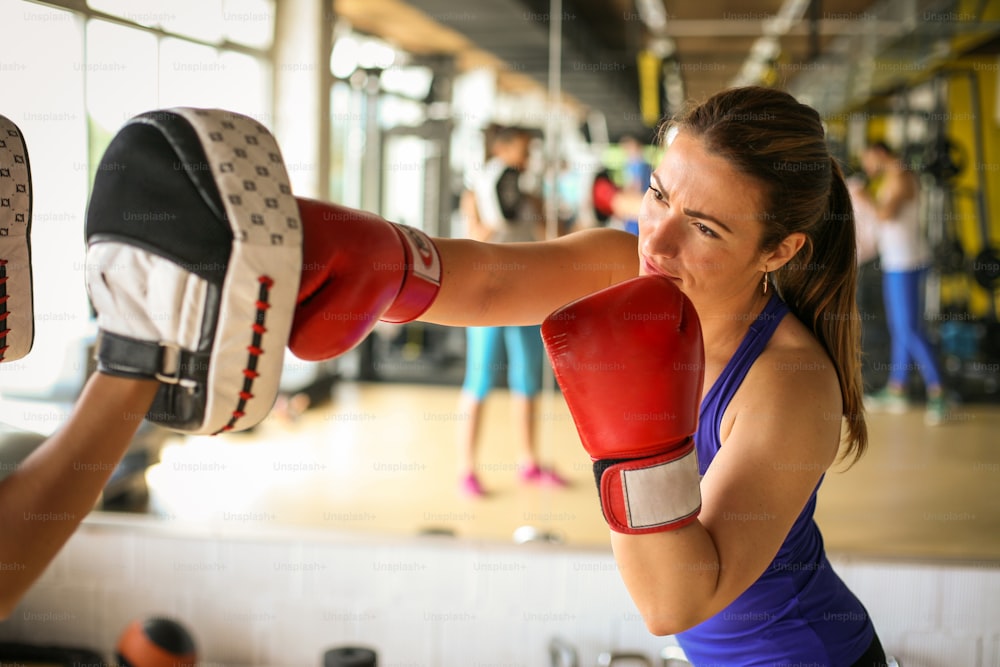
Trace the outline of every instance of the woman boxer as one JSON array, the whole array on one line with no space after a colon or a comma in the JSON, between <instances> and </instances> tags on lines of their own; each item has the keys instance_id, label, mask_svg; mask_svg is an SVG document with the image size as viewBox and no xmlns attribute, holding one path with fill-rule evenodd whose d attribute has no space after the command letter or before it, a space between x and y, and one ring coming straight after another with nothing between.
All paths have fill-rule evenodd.
<instances>
[{"instance_id":1,"label":"woman boxer","mask_svg":"<svg viewBox=\"0 0 1000 667\"><path fill-rule=\"evenodd\" d=\"M536 244L491 244L393 233L392 224L340 212L336 206L302 202L308 264L324 265L317 275L305 275L290 346L305 359L330 357L353 345L357 335L322 314L334 310L363 310L397 321L405 317L458 326L543 323L543 336L584 445L593 460L614 553L625 584L652 633L675 635L695 665L819 664L840 666L885 664L885 657L866 609L830 567L813 515L817 490L827 469L839 458L855 461L868 446L861 383L853 211L841 171L828 151L819 114L779 90L751 87L723 91L679 118L664 135L669 143L642 202L638 237L611 229L588 230ZM390 265L406 245L425 262L403 262L401 272L374 275L344 248L370 249L362 261ZM357 282L330 279L357 269L371 282L363 305L357 302ZM342 217L335 230L315 222Z\"/></svg>"}]
</instances>

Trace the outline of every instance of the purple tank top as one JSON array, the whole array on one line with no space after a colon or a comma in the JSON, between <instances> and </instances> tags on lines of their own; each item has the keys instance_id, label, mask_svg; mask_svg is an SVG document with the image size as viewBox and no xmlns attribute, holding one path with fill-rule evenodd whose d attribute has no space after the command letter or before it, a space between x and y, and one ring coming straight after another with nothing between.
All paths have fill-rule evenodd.
<instances>
[{"instance_id":1,"label":"purple tank top","mask_svg":"<svg viewBox=\"0 0 1000 667\"><path fill-rule=\"evenodd\" d=\"M719 614L677 636L677 640L694 665L746 667L782 665L849 666L863 654L873 639L874 631L866 610L833 570L825 555L822 537L813 517L818 483L771 564L756 582ZM699 424L695 437L701 473L705 473L721 446L719 435L722 418L727 407L751 367L788 311L787 304L774 295L755 320L723 372L702 401Z\"/></svg>"}]
</instances>

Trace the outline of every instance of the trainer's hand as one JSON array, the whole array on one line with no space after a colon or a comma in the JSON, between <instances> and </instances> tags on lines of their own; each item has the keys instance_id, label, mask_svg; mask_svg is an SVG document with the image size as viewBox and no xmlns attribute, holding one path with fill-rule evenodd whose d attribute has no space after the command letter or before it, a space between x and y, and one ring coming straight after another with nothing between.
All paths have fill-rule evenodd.
<instances>
[{"instance_id":1,"label":"trainer's hand","mask_svg":"<svg viewBox=\"0 0 1000 667\"><path fill-rule=\"evenodd\" d=\"M696 430L704 373L704 353L699 320L692 304L668 279L658 276L644 276L622 282L569 304L552 313L542 325L542 337L583 445L593 460L604 516L613 530L625 533L642 533L676 529L696 519L700 508L699 470L692 436Z\"/></svg>"},{"instance_id":2,"label":"trainer's hand","mask_svg":"<svg viewBox=\"0 0 1000 667\"><path fill-rule=\"evenodd\" d=\"M299 197L299 209L304 228L303 265L299 294L289 345L290 350L298 357L307 360L331 359L351 349L367 336L378 321L405 322L418 318L433 302L440 288L441 266L439 254L431 239L420 230L388 222L375 214Z\"/></svg>"}]
</instances>

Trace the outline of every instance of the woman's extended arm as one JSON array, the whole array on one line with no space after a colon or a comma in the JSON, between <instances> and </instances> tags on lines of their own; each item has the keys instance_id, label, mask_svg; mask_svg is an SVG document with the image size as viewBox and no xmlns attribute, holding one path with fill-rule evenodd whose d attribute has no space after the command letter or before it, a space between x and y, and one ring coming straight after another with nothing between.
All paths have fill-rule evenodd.
<instances>
[{"instance_id":1,"label":"woman's extended arm","mask_svg":"<svg viewBox=\"0 0 1000 667\"><path fill-rule=\"evenodd\" d=\"M548 241L523 243L491 244L455 239L435 239L441 258L443 272L441 289L431 307L421 316L421 320L441 324L457 326L521 325L538 324L555 309L573 300L638 274L637 238L633 235L613 229L587 229Z\"/></svg>"}]
</instances>

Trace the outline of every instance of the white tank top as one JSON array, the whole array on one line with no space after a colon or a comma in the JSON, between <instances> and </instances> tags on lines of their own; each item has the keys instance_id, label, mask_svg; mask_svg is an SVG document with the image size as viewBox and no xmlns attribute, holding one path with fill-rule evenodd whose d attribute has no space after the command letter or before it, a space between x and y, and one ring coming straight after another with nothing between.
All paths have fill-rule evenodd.
<instances>
[{"instance_id":1,"label":"white tank top","mask_svg":"<svg viewBox=\"0 0 1000 667\"><path fill-rule=\"evenodd\" d=\"M919 223L919 203L916 198L905 203L898 212L894 219L881 221L878 226L878 248L881 267L883 271L900 272L917 270L928 266L930 259L929 245Z\"/></svg>"},{"instance_id":2,"label":"white tank top","mask_svg":"<svg viewBox=\"0 0 1000 667\"><path fill-rule=\"evenodd\" d=\"M495 232L490 240L496 242L519 242L535 240L533 221L524 219L523 214L527 198L521 193L517 183L520 175L498 158L492 158L486 162L472 185L481 222Z\"/></svg>"}]
</instances>

